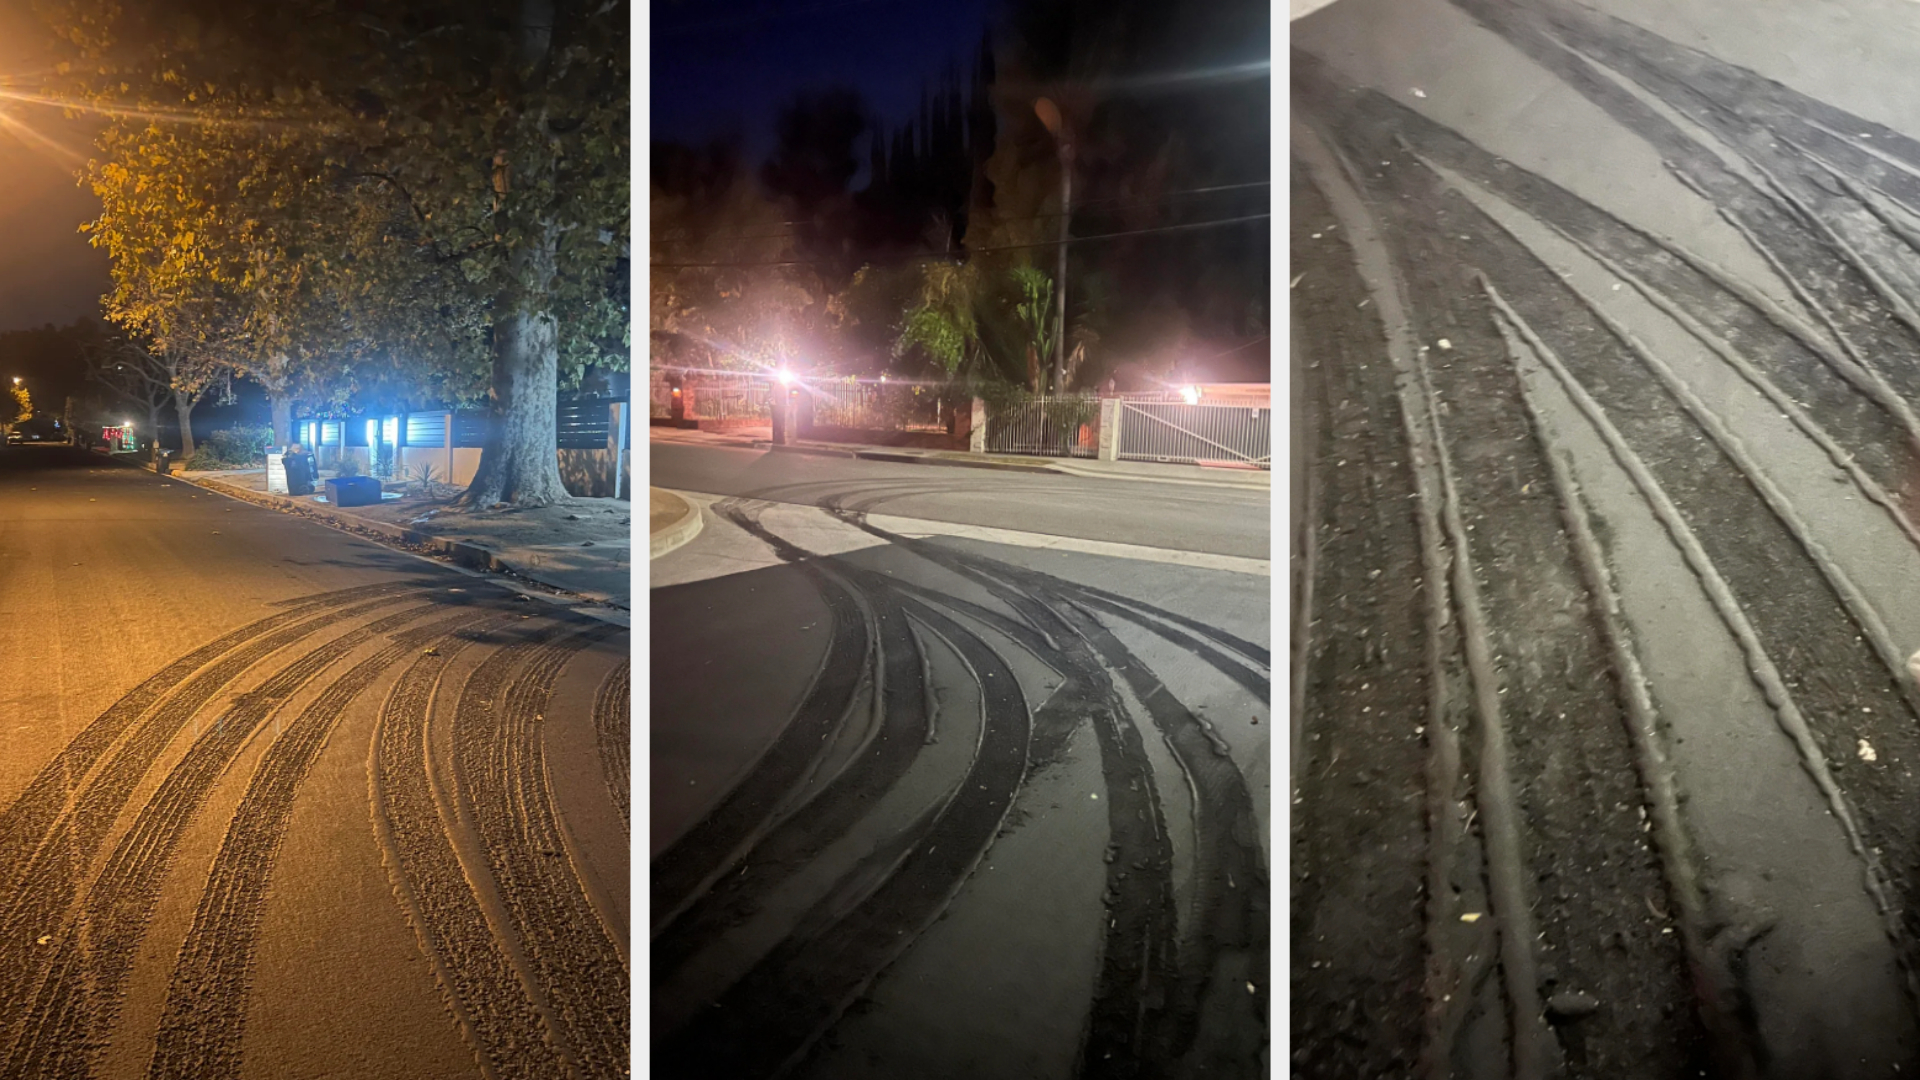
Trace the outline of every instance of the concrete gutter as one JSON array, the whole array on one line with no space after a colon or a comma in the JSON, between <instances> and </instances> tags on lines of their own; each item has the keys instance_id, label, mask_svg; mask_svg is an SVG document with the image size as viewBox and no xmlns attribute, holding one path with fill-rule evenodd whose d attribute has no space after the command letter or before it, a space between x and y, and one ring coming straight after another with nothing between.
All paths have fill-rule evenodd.
<instances>
[{"instance_id":1,"label":"concrete gutter","mask_svg":"<svg viewBox=\"0 0 1920 1080\"><path fill-rule=\"evenodd\" d=\"M701 532L705 520L700 509L674 493L655 487L650 487L650 559L656 559L687 544ZM660 524L652 524L657 519Z\"/></svg>"},{"instance_id":2,"label":"concrete gutter","mask_svg":"<svg viewBox=\"0 0 1920 1080\"><path fill-rule=\"evenodd\" d=\"M626 610L615 597L594 592L569 589L548 582L522 568L503 561L499 555L479 545L409 529L276 494L258 492L215 480L175 474L166 477L244 502L301 517L344 532L440 560L473 572L510 575L536 583L544 590L604 607L624 617ZM544 599L554 599L535 591L521 590ZM628 625L623 618L607 618L621 625ZM588 608L580 607L582 614L597 614Z\"/></svg>"}]
</instances>

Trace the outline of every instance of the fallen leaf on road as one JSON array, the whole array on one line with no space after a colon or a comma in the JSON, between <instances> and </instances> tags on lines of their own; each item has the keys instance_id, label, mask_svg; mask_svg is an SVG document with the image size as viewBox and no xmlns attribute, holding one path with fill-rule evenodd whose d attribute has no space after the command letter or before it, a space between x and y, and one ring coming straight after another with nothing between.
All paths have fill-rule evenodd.
<instances>
[{"instance_id":1,"label":"fallen leaf on road","mask_svg":"<svg viewBox=\"0 0 1920 1080\"><path fill-rule=\"evenodd\" d=\"M1877 752L1866 739L1862 738L1858 742L1858 755L1861 760L1870 763L1877 761Z\"/></svg>"},{"instance_id":2,"label":"fallen leaf on road","mask_svg":"<svg viewBox=\"0 0 1920 1080\"><path fill-rule=\"evenodd\" d=\"M434 656L439 655L438 650L433 647L426 647L423 651L423 655Z\"/></svg>"},{"instance_id":3,"label":"fallen leaf on road","mask_svg":"<svg viewBox=\"0 0 1920 1080\"><path fill-rule=\"evenodd\" d=\"M1460 921L1471 924L1476 922L1482 917L1481 913L1475 912L1463 913L1460 917Z\"/></svg>"},{"instance_id":4,"label":"fallen leaf on road","mask_svg":"<svg viewBox=\"0 0 1920 1080\"><path fill-rule=\"evenodd\" d=\"M37 943L41 945L49 944L51 939L49 935L42 935L37 939Z\"/></svg>"}]
</instances>

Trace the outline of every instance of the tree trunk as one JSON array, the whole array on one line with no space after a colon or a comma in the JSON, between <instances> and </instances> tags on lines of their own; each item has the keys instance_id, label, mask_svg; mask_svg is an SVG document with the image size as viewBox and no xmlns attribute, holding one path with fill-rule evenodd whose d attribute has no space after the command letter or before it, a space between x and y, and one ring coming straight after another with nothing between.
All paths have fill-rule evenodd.
<instances>
[{"instance_id":1,"label":"tree trunk","mask_svg":"<svg viewBox=\"0 0 1920 1080\"><path fill-rule=\"evenodd\" d=\"M484 508L503 503L525 506L549 505L570 498L558 469L556 412L557 392L557 331L552 317L544 311L521 311L496 324L489 429L476 474L462 502L469 507Z\"/></svg>"},{"instance_id":2,"label":"tree trunk","mask_svg":"<svg viewBox=\"0 0 1920 1080\"><path fill-rule=\"evenodd\" d=\"M558 343L556 323L547 306L555 270L556 233L549 225L536 241L515 252L510 263L513 288L499 305L507 314L495 324L489 429L475 477L462 501L467 507L484 508L503 503L525 506L549 505L570 498L558 469L556 424Z\"/></svg>"},{"instance_id":3,"label":"tree trunk","mask_svg":"<svg viewBox=\"0 0 1920 1080\"><path fill-rule=\"evenodd\" d=\"M173 395L173 402L178 420L181 445L180 455L183 460L191 458L195 452L195 444L191 427L190 416L194 403L188 395L176 391Z\"/></svg>"},{"instance_id":4,"label":"tree trunk","mask_svg":"<svg viewBox=\"0 0 1920 1080\"><path fill-rule=\"evenodd\" d=\"M270 391L269 396L273 434L273 445L284 448L292 442L292 422L291 418L292 402L290 398L281 393Z\"/></svg>"},{"instance_id":5,"label":"tree trunk","mask_svg":"<svg viewBox=\"0 0 1920 1080\"><path fill-rule=\"evenodd\" d=\"M489 426L476 474L461 502L467 508L482 509L503 503L521 506L543 506L570 499L559 471L557 454L558 328L551 309L559 233L551 219L536 221L510 257L507 286L495 307L501 313L494 323ZM524 80L536 79L550 48L554 16L552 0L522 0L517 20L517 55ZM555 165L550 152L534 148L508 169L498 169L504 158L496 156L496 216L504 222L510 190L536 190L542 178L551 177ZM543 113L521 119L544 136L547 121Z\"/></svg>"}]
</instances>

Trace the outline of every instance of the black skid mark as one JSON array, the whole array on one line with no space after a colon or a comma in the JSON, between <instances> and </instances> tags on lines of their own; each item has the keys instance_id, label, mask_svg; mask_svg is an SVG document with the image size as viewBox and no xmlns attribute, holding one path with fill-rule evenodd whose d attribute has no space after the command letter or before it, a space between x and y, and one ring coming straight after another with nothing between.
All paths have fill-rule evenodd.
<instances>
[{"instance_id":1,"label":"black skid mark","mask_svg":"<svg viewBox=\"0 0 1920 1080\"><path fill-rule=\"evenodd\" d=\"M739 859L761 831L776 824L773 817L811 766L831 733L841 727L857 699L874 644L853 592L835 576L822 570L799 549L770 532L729 500L713 508L772 546L782 558L795 563L817 589L830 610L833 625L828 650L811 689L782 733L719 805L652 863L652 894L656 936L661 933Z\"/></svg>"},{"instance_id":2,"label":"black skid mark","mask_svg":"<svg viewBox=\"0 0 1920 1080\"><path fill-rule=\"evenodd\" d=\"M651 942L651 966L656 983L665 980L714 938L758 908L763 899L838 840L896 785L927 741L929 718L921 654L898 596L867 574L852 574L855 590L876 613L882 674L882 725L869 747L802 807L757 840L738 871L722 878Z\"/></svg>"},{"instance_id":3,"label":"black skid mark","mask_svg":"<svg viewBox=\"0 0 1920 1080\"><path fill-rule=\"evenodd\" d=\"M1105 667L1067 620L1040 601L983 570L1000 568L989 560L963 560L946 551L872 528L863 515L844 512L841 519L976 582L1025 620L1025 630L1013 635L1064 677L1064 682L1032 718L1029 772L1058 760L1079 724L1092 722L1100 749L1109 823L1108 914L1101 968L1081 1057L1082 1074L1091 1077L1147 1077L1160 1071L1151 1057L1168 1001L1176 989L1177 918L1172 891L1172 852L1149 758ZM983 623L1000 630L1006 618L946 596L927 596L927 601L980 615ZM858 571L877 588L899 587L923 596L926 592L887 576ZM928 605L910 602L917 615L935 615ZM943 619L933 627L957 625ZM753 522L742 525L752 531L760 527Z\"/></svg>"},{"instance_id":4,"label":"black skid mark","mask_svg":"<svg viewBox=\"0 0 1920 1080\"><path fill-rule=\"evenodd\" d=\"M1060 698L1095 710L1116 852L1109 873L1109 894L1132 924L1124 933L1117 913L1109 929L1093 1015L1082 1058L1082 1076L1159 1076L1192 1051L1217 1075L1255 1075L1265 1030L1268 880L1250 791L1216 734L1177 702L1142 663L1078 602L1090 600L1075 583L982 557L966 555L882 530L860 517L850 523L984 585L1025 617L1068 644L1071 669L1082 682L1061 687ZM1171 852L1150 763L1113 685L1110 672L1123 674L1195 786L1201 850L1196 853L1200 918L1185 948L1170 947L1171 915L1162 923L1156 891L1171 889ZM1137 836L1139 818L1120 802L1136 791L1148 797L1150 833ZM1230 981L1232 994L1221 992L1214 972L1244 963L1246 978ZM1195 1047L1204 1019L1218 1043ZM1168 984L1165 965L1177 956L1178 982ZM1239 1037L1250 1030L1261 1035L1250 1042Z\"/></svg>"},{"instance_id":5,"label":"black skid mark","mask_svg":"<svg viewBox=\"0 0 1920 1080\"><path fill-rule=\"evenodd\" d=\"M967 778L917 843L853 909L807 941L786 940L687 1027L666 1037L655 1050L654 1074L675 1079L708 1077L747 1080L775 1075L794 1065L872 981L939 916L994 841L1026 776L1030 717L1012 669L977 636L933 609L908 600L908 609L958 645L963 658L976 673L985 705L985 728Z\"/></svg>"}]
</instances>

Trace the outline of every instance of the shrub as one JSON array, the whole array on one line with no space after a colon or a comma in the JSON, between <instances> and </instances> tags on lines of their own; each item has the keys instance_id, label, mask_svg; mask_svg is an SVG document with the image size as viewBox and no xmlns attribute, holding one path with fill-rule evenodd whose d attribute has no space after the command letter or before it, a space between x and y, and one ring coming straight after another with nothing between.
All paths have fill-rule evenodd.
<instances>
[{"instance_id":1,"label":"shrub","mask_svg":"<svg viewBox=\"0 0 1920 1080\"><path fill-rule=\"evenodd\" d=\"M266 448L272 444L273 434L270 426L243 426L213 431L197 443L191 467L198 469L219 468L240 468L265 464Z\"/></svg>"}]
</instances>

